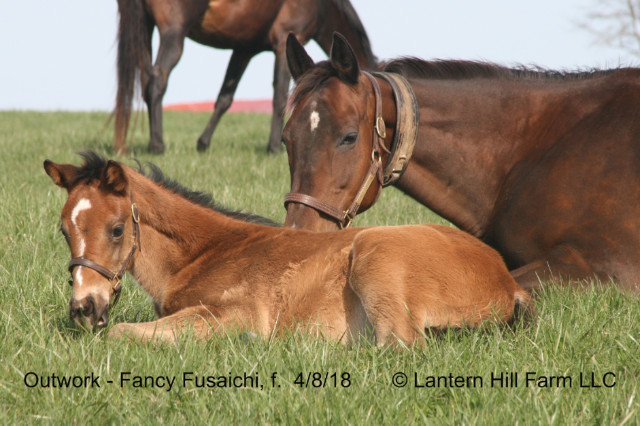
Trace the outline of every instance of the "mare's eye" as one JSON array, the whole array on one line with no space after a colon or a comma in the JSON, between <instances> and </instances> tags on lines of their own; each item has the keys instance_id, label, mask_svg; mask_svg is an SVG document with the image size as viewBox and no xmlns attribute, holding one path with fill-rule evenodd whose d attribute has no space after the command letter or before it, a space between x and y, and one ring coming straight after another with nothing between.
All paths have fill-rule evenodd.
<instances>
[{"instance_id":1,"label":"mare's eye","mask_svg":"<svg viewBox=\"0 0 640 426\"><path fill-rule=\"evenodd\" d=\"M352 145L356 142L358 135L355 131L346 135L340 143L339 146L348 146Z\"/></svg>"},{"instance_id":2,"label":"mare's eye","mask_svg":"<svg viewBox=\"0 0 640 426\"><path fill-rule=\"evenodd\" d=\"M117 225L112 229L111 236L114 238L118 238L122 236L124 232L124 225Z\"/></svg>"}]
</instances>

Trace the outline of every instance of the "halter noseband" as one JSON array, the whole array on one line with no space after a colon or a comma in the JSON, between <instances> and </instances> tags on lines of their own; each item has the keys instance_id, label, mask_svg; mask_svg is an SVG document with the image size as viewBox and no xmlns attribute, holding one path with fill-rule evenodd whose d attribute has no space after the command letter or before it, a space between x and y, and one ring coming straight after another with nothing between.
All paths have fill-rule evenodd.
<instances>
[{"instance_id":1,"label":"halter noseband","mask_svg":"<svg viewBox=\"0 0 640 426\"><path fill-rule=\"evenodd\" d=\"M69 262L68 269L71 274L76 266L83 266L92 269L105 277L110 283L115 296L112 306L115 306L119 298L122 287L121 280L129 266L134 253L138 248L141 252L139 221L139 213L136 205L131 196L131 202L132 222L133 226L132 233L132 246L119 271L115 272L84 257L80 257L74 258ZM72 279L68 284L73 285Z\"/></svg>"},{"instance_id":2,"label":"halter noseband","mask_svg":"<svg viewBox=\"0 0 640 426\"><path fill-rule=\"evenodd\" d=\"M410 159L417 137L419 118L418 104L414 93L406 79L400 75L388 73L375 73L376 76L382 78L390 84L397 104L397 123L391 150L387 149L383 142L386 135L386 127L382 114L382 98L379 84L373 75L367 72L362 72L372 84L375 101L375 107L372 142L371 163L366 175L352 203L346 210L342 210L312 196L294 192L286 194L284 203L285 207L292 202L305 205L327 215L336 221L341 229L349 227L358 211L364 198L375 178L379 181L379 188L374 203L380 195L380 188L393 183L398 180L404 171ZM385 151L389 156L387 163L383 168L380 150Z\"/></svg>"}]
</instances>

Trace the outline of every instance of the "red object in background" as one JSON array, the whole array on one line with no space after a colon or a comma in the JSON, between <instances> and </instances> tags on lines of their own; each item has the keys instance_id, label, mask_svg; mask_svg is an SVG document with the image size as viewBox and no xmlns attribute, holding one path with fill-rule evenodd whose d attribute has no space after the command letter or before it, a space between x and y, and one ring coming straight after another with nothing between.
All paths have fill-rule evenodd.
<instances>
[{"instance_id":1,"label":"red object in background","mask_svg":"<svg viewBox=\"0 0 640 426\"><path fill-rule=\"evenodd\" d=\"M235 100L227 112L242 112L265 113L272 113L272 100L268 99L263 100ZM215 102L207 102L185 103L167 105L163 107L163 110L168 111L181 111L204 112L213 112Z\"/></svg>"}]
</instances>

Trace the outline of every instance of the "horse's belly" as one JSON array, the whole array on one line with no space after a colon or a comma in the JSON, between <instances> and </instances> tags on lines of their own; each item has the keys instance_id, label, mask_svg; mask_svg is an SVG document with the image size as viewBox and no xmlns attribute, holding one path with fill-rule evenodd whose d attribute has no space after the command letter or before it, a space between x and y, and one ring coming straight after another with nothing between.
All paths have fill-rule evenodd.
<instances>
[{"instance_id":1,"label":"horse's belly","mask_svg":"<svg viewBox=\"0 0 640 426\"><path fill-rule=\"evenodd\" d=\"M282 0L262 1L258 2L245 0L241 1L221 0L210 0L208 9L203 16L200 22L193 26L190 30L188 36L196 42L214 47L230 49L265 50L269 48L267 37L268 32L280 9Z\"/></svg>"}]
</instances>

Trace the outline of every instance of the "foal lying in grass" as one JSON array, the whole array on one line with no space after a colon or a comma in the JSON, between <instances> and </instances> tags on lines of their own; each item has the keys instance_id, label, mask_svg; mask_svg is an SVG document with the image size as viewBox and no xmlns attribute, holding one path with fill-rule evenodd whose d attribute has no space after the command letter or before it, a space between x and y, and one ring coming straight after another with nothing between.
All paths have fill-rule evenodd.
<instances>
[{"instance_id":1,"label":"foal lying in grass","mask_svg":"<svg viewBox=\"0 0 640 426\"><path fill-rule=\"evenodd\" d=\"M444 226L431 225L361 228L329 233L318 233L276 227L266 219L221 209L212 204L210 197L189 191L167 179L152 165L148 177L116 161L108 161L93 153L85 153L83 167L44 161L44 168L55 184L68 190L68 199L62 210L61 229L70 248L73 293L70 302L70 318L88 328L107 326L110 304L119 297L121 276L128 270L153 300L158 321L114 324L110 336L125 336L147 340L170 340L187 328L205 338L220 330L250 330L266 337L279 330L308 327L310 332L347 343L372 330L379 345L399 340L408 345L420 339L425 329L479 325L486 320L510 321L516 305L530 309L530 297L511 277L498 253L466 233Z\"/></svg>"}]
</instances>

